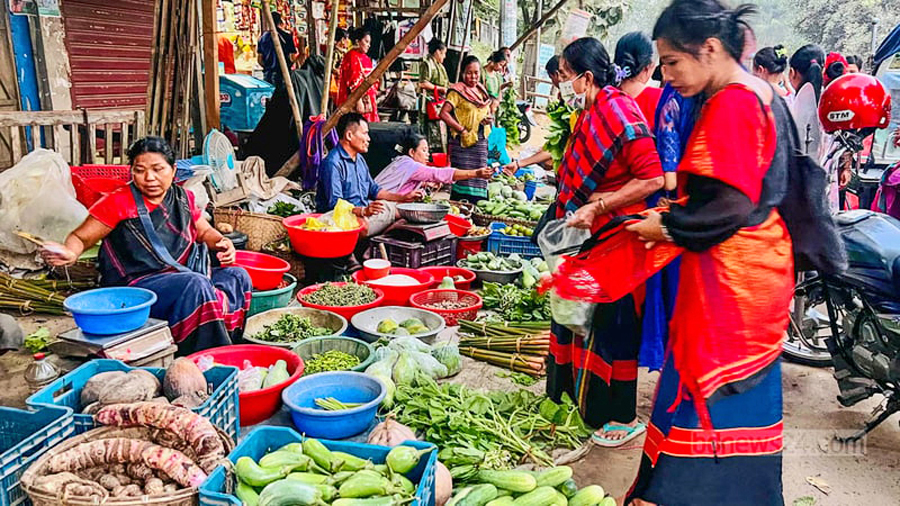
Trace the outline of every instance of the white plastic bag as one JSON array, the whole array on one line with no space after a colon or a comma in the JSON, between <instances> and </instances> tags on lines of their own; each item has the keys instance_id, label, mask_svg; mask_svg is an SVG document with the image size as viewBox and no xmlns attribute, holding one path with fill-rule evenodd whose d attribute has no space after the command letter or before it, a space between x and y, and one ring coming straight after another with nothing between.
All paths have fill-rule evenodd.
<instances>
[{"instance_id":1,"label":"white plastic bag","mask_svg":"<svg viewBox=\"0 0 900 506\"><path fill-rule=\"evenodd\" d=\"M554 288L550 293L549 297L551 312L554 322L565 327L578 335L588 335L590 331L595 310L597 304L588 302L568 300L560 297Z\"/></svg>"},{"instance_id":2,"label":"white plastic bag","mask_svg":"<svg viewBox=\"0 0 900 506\"><path fill-rule=\"evenodd\" d=\"M69 167L60 154L50 150L38 149L20 159L19 163L0 174L0 247L13 253L28 254L36 252L37 246L18 237L14 232L21 231L49 240L62 243L68 235L83 222L87 215L87 209L76 200Z\"/></svg>"},{"instance_id":3,"label":"white plastic bag","mask_svg":"<svg viewBox=\"0 0 900 506\"><path fill-rule=\"evenodd\" d=\"M566 225L567 218L549 221L537 238L538 245L544 258L547 262L551 272L555 271L561 262L561 255L557 253L561 250L582 245L591 235L590 230L571 227Z\"/></svg>"}]
</instances>

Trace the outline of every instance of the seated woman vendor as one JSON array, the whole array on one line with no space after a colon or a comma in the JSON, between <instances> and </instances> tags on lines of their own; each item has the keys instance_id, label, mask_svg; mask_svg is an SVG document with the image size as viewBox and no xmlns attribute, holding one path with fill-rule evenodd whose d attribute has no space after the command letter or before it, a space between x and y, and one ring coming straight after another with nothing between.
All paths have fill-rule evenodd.
<instances>
[{"instance_id":1,"label":"seated woman vendor","mask_svg":"<svg viewBox=\"0 0 900 506\"><path fill-rule=\"evenodd\" d=\"M193 193L173 184L175 173L173 151L162 138L148 137L136 142L128 151L133 179L132 183L104 197L89 209L89 215L81 225L67 237L64 245L48 243L40 251L46 262L53 266L71 265L87 249L102 240L99 256L101 283L105 286L130 286L144 288L155 292L158 298L151 310L151 317L167 320L181 355L209 348L232 344L232 338L239 339L250 302L251 282L246 270L239 267L208 268L208 262L187 261L204 258L205 246L214 251L221 265L233 264L235 257L235 246L209 224L195 204ZM141 213L153 223L151 233L144 227ZM187 265L204 272L192 272Z\"/></svg>"},{"instance_id":2,"label":"seated woman vendor","mask_svg":"<svg viewBox=\"0 0 900 506\"><path fill-rule=\"evenodd\" d=\"M368 123L359 113L347 113L339 119L337 125L337 132L340 138L339 145L331 151L320 165L317 176L316 197L317 212L324 213L332 211L340 198L354 205L354 214L365 221L366 236L371 237L381 233L399 218L395 202L408 202L421 199L423 193L417 190L402 194L384 189L373 179L363 155L368 152L370 141Z\"/></svg>"},{"instance_id":3,"label":"seated woman vendor","mask_svg":"<svg viewBox=\"0 0 900 506\"><path fill-rule=\"evenodd\" d=\"M382 189L402 194L406 194L421 189L424 184L429 183L449 184L458 181L479 178L489 179L493 174L493 169L486 167L474 170L465 170L450 168L431 167L427 165L429 158L429 145L427 139L419 134L413 134L402 142L402 154L394 159L374 180Z\"/></svg>"}]
</instances>

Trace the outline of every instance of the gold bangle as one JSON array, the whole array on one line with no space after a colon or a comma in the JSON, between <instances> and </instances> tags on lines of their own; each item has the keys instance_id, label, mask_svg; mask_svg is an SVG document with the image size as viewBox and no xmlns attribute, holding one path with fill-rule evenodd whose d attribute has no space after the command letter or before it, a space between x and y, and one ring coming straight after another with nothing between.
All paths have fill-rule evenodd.
<instances>
[{"instance_id":1,"label":"gold bangle","mask_svg":"<svg viewBox=\"0 0 900 506\"><path fill-rule=\"evenodd\" d=\"M607 206L603 198L601 196L597 201L600 207L600 214L605 214L607 211Z\"/></svg>"}]
</instances>

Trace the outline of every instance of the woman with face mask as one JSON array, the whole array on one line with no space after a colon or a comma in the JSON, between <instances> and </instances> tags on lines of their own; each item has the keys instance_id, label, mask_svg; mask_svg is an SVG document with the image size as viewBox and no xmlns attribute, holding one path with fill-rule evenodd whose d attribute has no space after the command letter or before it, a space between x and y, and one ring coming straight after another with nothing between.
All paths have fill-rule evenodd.
<instances>
[{"instance_id":1,"label":"woman with face mask","mask_svg":"<svg viewBox=\"0 0 900 506\"><path fill-rule=\"evenodd\" d=\"M596 231L614 217L639 212L645 208L645 199L663 186L663 178L659 158L650 130L635 100L612 84L616 76L614 66L602 44L594 38L582 38L570 44L560 58L560 89L564 100L571 106L582 110L558 174L559 194L555 205L556 219L567 218L570 226ZM589 335L580 336L554 322L551 328L551 358L549 362L547 386L548 395L558 401L564 392L577 402L587 424L600 429L592 437L595 444L608 447L620 446L645 432L645 426L637 421L635 409L636 401L637 362L641 328L634 297L629 295L614 303L597 305Z\"/></svg>"},{"instance_id":2,"label":"woman with face mask","mask_svg":"<svg viewBox=\"0 0 900 506\"><path fill-rule=\"evenodd\" d=\"M666 360L661 373L639 473L629 505L668 504L752 506L783 505L781 467L782 435L782 387L779 357L794 285L793 242L777 208L787 192L790 113L770 84L752 75L740 64L748 17L755 9L747 4L730 10L716 0L676 0L659 16L653 34L668 83L686 97L707 96L678 167L679 195L686 199L627 227L652 249L656 243L669 242L683 248L676 305L669 326Z\"/></svg>"}]
</instances>

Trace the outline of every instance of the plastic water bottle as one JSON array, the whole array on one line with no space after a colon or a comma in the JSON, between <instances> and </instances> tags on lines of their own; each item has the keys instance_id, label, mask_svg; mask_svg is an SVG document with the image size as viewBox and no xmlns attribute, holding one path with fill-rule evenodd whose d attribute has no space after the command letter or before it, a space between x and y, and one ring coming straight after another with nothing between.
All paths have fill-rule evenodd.
<instances>
[{"instance_id":1,"label":"plastic water bottle","mask_svg":"<svg viewBox=\"0 0 900 506\"><path fill-rule=\"evenodd\" d=\"M33 355L34 360L26 369L24 373L25 379L30 389L31 393L34 393L48 385L57 379L60 375L60 369L42 353L38 353Z\"/></svg>"}]
</instances>

